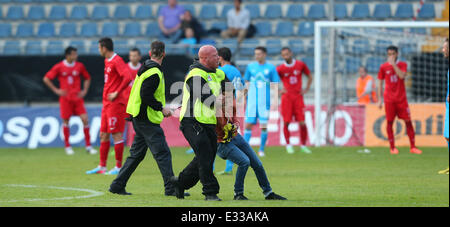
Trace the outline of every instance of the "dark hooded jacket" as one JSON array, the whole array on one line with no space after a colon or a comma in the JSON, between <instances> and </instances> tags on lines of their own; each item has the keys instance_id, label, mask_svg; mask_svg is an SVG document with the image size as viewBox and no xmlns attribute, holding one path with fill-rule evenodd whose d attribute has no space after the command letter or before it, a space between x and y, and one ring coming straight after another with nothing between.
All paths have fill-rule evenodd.
<instances>
[{"instance_id":1,"label":"dark hooded jacket","mask_svg":"<svg viewBox=\"0 0 450 227\"><path fill-rule=\"evenodd\" d=\"M139 115L136 118L140 120L148 121L147 112L147 107L151 107L154 110L158 111L162 111L163 107L161 102L157 101L154 95L159 85L160 81L158 74L154 74L149 77L143 81L140 92L142 103L141 103ZM145 62L138 71L137 75L140 76L150 69L156 67L161 71L161 66L156 62L149 59L145 61Z\"/></svg>"},{"instance_id":2,"label":"dark hooded jacket","mask_svg":"<svg viewBox=\"0 0 450 227\"><path fill-rule=\"evenodd\" d=\"M182 119L188 121L195 120L193 111L194 109L194 100L200 99L203 104L206 100L211 101L209 108L213 108L215 104L216 97L212 93L207 81L200 76L193 76L186 81L186 87L190 95L190 100L188 101L188 105L186 111L185 117ZM216 73L216 70L209 69L204 66L197 61L196 61L190 66L189 71L190 71L196 68L203 70L209 73ZM202 92L194 92L194 88L194 84L197 84L200 83L200 88L202 88ZM225 83L230 82L225 75L225 79L221 83L221 87L225 89Z\"/></svg>"}]
</instances>

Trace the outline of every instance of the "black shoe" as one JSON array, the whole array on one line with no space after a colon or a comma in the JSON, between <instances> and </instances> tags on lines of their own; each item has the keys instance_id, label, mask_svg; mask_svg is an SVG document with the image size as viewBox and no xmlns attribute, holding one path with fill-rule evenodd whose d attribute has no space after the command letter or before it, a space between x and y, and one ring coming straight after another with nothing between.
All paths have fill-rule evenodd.
<instances>
[{"instance_id":1,"label":"black shoe","mask_svg":"<svg viewBox=\"0 0 450 227\"><path fill-rule=\"evenodd\" d=\"M234 198L234 200L247 200L249 199L242 194L238 194L240 195L235 195Z\"/></svg>"},{"instance_id":2,"label":"black shoe","mask_svg":"<svg viewBox=\"0 0 450 227\"><path fill-rule=\"evenodd\" d=\"M166 196L176 196L176 192L171 192L173 193L168 193L164 195ZM184 192L184 196L187 197L191 196L189 192Z\"/></svg>"},{"instance_id":3,"label":"black shoe","mask_svg":"<svg viewBox=\"0 0 450 227\"><path fill-rule=\"evenodd\" d=\"M114 194L123 195L131 195L133 194L125 191L127 190L123 189L119 190L114 190L111 188L110 187L109 191Z\"/></svg>"},{"instance_id":4,"label":"black shoe","mask_svg":"<svg viewBox=\"0 0 450 227\"><path fill-rule=\"evenodd\" d=\"M273 192L271 193L267 196L264 198L267 200L287 200L287 199L281 196L276 194L276 193Z\"/></svg>"},{"instance_id":5,"label":"black shoe","mask_svg":"<svg viewBox=\"0 0 450 227\"><path fill-rule=\"evenodd\" d=\"M176 197L179 199L184 199L185 193L184 194L184 190L180 185L178 179L178 177L174 176L173 175L170 179L170 182L173 184L175 192L174 192Z\"/></svg>"},{"instance_id":6,"label":"black shoe","mask_svg":"<svg viewBox=\"0 0 450 227\"><path fill-rule=\"evenodd\" d=\"M206 195L205 197L205 201L223 201L216 195Z\"/></svg>"}]
</instances>

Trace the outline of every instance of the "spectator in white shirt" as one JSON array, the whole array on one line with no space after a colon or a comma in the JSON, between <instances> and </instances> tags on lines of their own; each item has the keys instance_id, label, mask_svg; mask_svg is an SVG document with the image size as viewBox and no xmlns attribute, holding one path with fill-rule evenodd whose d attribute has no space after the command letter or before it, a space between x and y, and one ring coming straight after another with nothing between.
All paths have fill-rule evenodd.
<instances>
[{"instance_id":1,"label":"spectator in white shirt","mask_svg":"<svg viewBox=\"0 0 450 227\"><path fill-rule=\"evenodd\" d=\"M222 38L229 38L236 37L238 38L238 42L241 43L245 38L247 34L247 30L250 24L250 12L246 9L242 7L241 6L242 0L234 0L234 4L235 8L228 11L227 14L227 23L228 29L223 31L222 32L221 34Z\"/></svg>"}]
</instances>

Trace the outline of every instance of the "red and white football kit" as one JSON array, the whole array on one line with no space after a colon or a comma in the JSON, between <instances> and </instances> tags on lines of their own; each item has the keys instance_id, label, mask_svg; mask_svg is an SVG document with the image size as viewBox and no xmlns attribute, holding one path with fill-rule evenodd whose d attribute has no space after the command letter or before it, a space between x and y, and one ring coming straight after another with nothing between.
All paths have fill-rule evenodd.
<instances>
[{"instance_id":1,"label":"red and white football kit","mask_svg":"<svg viewBox=\"0 0 450 227\"><path fill-rule=\"evenodd\" d=\"M298 122L305 122L305 115L304 111L305 107L302 93L302 78L303 74L310 75L310 71L306 64L301 61L293 60L294 61L290 64L285 63L277 67L277 71L284 86L287 92L282 95L281 102L281 114L285 123L284 132L287 144L290 144L290 133L288 129L288 126L294 119ZM300 134L301 144L304 145L306 144L307 136L307 130L305 125L300 125Z\"/></svg>"}]
</instances>

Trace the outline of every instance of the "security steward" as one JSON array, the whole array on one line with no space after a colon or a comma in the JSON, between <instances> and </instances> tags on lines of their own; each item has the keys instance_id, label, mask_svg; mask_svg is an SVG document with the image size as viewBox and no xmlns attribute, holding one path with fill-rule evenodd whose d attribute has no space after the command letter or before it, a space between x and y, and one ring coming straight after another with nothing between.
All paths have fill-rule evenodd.
<instances>
[{"instance_id":1,"label":"security steward","mask_svg":"<svg viewBox=\"0 0 450 227\"><path fill-rule=\"evenodd\" d=\"M165 106L165 87L164 76L161 70L161 65L165 55L165 43L158 41L154 41L151 45L150 57L139 70L131 91L126 111L132 116L133 127L136 132L130 151L130 155L121 169L117 177L111 184L109 191L116 194L127 195L131 195L131 193L126 192L125 188L128 180L137 167L144 158L149 147L162 175L166 196L175 196L175 192L174 185L170 182L170 178L174 175L173 170L171 153L166 141L165 135L160 125L164 117L168 117L172 114L170 108Z\"/></svg>"},{"instance_id":2,"label":"security steward","mask_svg":"<svg viewBox=\"0 0 450 227\"><path fill-rule=\"evenodd\" d=\"M224 83L228 81L225 76L225 73L218 68L219 57L216 48L210 45L207 45L200 48L199 53L199 61L190 66L190 70L185 79L180 117L180 129L194 151L195 157L182 172L178 176L171 179L175 186L176 195L178 199L183 199L184 191L193 187L200 181L203 185L202 194L205 195L205 200L218 201L222 200L217 196L220 188L217 180L213 173L213 164L216 156L217 148L217 136L215 130L217 120L215 103L222 93L220 88L225 87Z\"/></svg>"}]
</instances>

